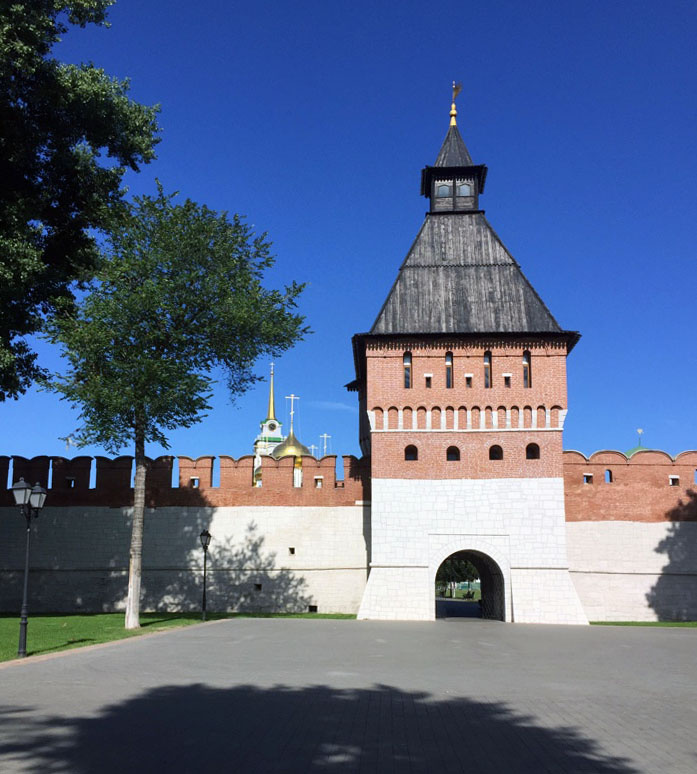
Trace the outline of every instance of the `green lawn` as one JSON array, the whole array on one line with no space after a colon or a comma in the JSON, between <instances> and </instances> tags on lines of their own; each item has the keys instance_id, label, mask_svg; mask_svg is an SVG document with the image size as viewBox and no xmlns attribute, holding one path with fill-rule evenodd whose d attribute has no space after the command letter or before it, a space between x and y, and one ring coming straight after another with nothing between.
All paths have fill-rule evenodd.
<instances>
[{"instance_id":1,"label":"green lawn","mask_svg":"<svg viewBox=\"0 0 697 774\"><path fill-rule=\"evenodd\" d=\"M126 631L124 627L124 613L107 614L57 615L30 615L27 638L27 654L31 656L126 638L202 622L200 613L145 613L140 615L141 629ZM19 632L19 616L0 615L0 662L16 658ZM306 613L288 614L260 613L208 613L208 620L217 620L236 617L355 619L355 615Z\"/></svg>"},{"instance_id":2,"label":"green lawn","mask_svg":"<svg viewBox=\"0 0 697 774\"><path fill-rule=\"evenodd\" d=\"M651 621L647 622L641 621L590 621L591 625L608 626L632 626L665 627L697 627L697 621Z\"/></svg>"}]
</instances>

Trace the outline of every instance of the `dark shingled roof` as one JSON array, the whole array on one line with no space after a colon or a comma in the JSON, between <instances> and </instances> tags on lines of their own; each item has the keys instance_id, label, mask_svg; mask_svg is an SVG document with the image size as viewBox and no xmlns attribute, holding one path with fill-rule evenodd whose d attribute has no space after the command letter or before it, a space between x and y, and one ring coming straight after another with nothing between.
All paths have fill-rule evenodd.
<instances>
[{"instance_id":1,"label":"dark shingled roof","mask_svg":"<svg viewBox=\"0 0 697 774\"><path fill-rule=\"evenodd\" d=\"M535 291L481 212L429 214L400 269L399 274L370 332L374 334L474 333L561 333L562 329Z\"/></svg>"},{"instance_id":2,"label":"dark shingled roof","mask_svg":"<svg viewBox=\"0 0 697 774\"><path fill-rule=\"evenodd\" d=\"M474 163L456 126L450 126L436 160L434 166L439 167L458 167L473 166Z\"/></svg>"}]
</instances>

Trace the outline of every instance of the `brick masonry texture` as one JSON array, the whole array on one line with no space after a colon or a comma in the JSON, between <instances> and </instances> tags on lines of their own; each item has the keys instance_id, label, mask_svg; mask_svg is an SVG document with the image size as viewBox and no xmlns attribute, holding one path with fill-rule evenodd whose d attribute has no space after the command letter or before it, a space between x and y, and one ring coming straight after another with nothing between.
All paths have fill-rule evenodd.
<instances>
[{"instance_id":1,"label":"brick masonry texture","mask_svg":"<svg viewBox=\"0 0 697 774\"><path fill-rule=\"evenodd\" d=\"M636 453L629 459L619 451L599 451L588 458L578 452L566 451L563 456L566 521L631 521L636 522L697 521L697 451L686 451L672 458L664 452L647 450ZM606 470L611 472L612 483L605 483ZM592 483L584 483L584 476L592 475ZM671 476L676 484L671 486Z\"/></svg>"}]
</instances>

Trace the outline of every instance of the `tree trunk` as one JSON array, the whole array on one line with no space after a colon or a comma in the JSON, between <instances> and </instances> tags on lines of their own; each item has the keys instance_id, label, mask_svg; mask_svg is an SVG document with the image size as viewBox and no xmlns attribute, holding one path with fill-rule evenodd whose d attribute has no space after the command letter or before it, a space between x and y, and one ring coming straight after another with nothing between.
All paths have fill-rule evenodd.
<instances>
[{"instance_id":1,"label":"tree trunk","mask_svg":"<svg viewBox=\"0 0 697 774\"><path fill-rule=\"evenodd\" d=\"M130 550L128 592L125 622L125 629L136 629L140 627L139 619L141 586L145 491L146 472L144 430L143 423L136 418L135 439L135 470L133 516Z\"/></svg>"}]
</instances>

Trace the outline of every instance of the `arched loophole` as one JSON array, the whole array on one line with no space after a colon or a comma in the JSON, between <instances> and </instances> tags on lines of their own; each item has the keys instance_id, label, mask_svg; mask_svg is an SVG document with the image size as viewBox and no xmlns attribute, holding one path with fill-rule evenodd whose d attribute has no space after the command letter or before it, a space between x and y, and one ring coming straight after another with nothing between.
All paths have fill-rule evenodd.
<instances>
[{"instance_id":1,"label":"arched loophole","mask_svg":"<svg viewBox=\"0 0 697 774\"><path fill-rule=\"evenodd\" d=\"M446 455L446 461L460 461L460 449L455 446L451 446L447 448Z\"/></svg>"},{"instance_id":2,"label":"arched loophole","mask_svg":"<svg viewBox=\"0 0 697 774\"><path fill-rule=\"evenodd\" d=\"M418 460L418 448L414 445L409 445L405 448L404 457L405 461L414 461Z\"/></svg>"},{"instance_id":3,"label":"arched loophole","mask_svg":"<svg viewBox=\"0 0 697 774\"><path fill-rule=\"evenodd\" d=\"M540 459L540 449L538 444L534 443L531 443L526 446L526 459Z\"/></svg>"},{"instance_id":4,"label":"arched loophole","mask_svg":"<svg viewBox=\"0 0 697 774\"><path fill-rule=\"evenodd\" d=\"M503 460L503 451L501 446L497 445L494 445L489 448L489 460Z\"/></svg>"}]
</instances>

